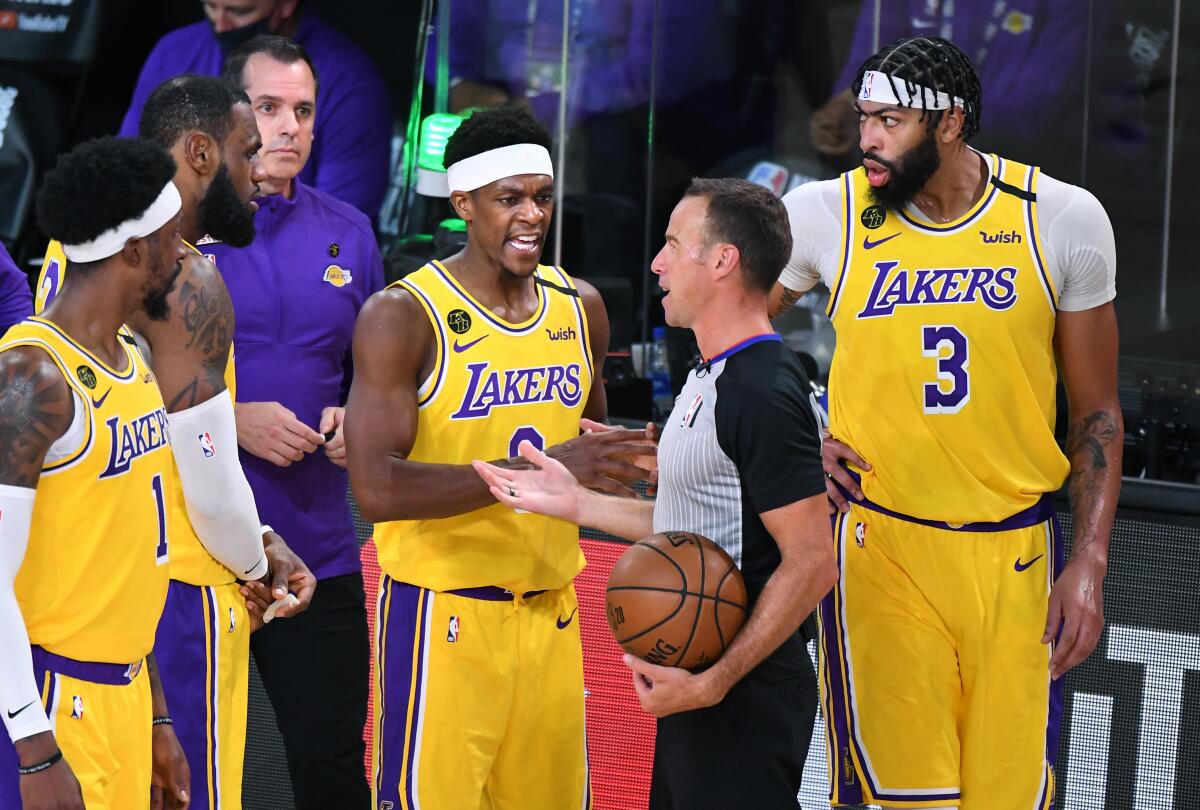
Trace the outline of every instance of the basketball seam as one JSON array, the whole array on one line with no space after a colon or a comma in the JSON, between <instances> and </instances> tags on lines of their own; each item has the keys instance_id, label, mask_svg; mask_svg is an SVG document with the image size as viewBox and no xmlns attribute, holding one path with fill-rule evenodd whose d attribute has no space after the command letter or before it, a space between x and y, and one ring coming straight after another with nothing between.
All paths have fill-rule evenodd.
<instances>
[{"instance_id":1,"label":"basketball seam","mask_svg":"<svg viewBox=\"0 0 1200 810\"><path fill-rule=\"evenodd\" d=\"M676 570L684 587L678 590L664 588L642 589L673 593L680 597L677 605L669 614L654 624L631 636L621 639L617 639L618 644L622 646L643 636L655 630L675 617L680 611L687 600L687 577L681 567L667 554L654 546L647 544L642 544L638 541L635 545L657 553L669 562ZM618 586L614 588L606 588L606 592L610 590L634 590L639 589L631 586Z\"/></svg>"},{"instance_id":2,"label":"basketball seam","mask_svg":"<svg viewBox=\"0 0 1200 810\"><path fill-rule=\"evenodd\" d=\"M702 597L698 603L686 643L682 647L676 659L676 667L682 662L694 638L703 610L704 602ZM691 541L695 546L699 555L700 578L699 589L701 593L706 592L704 588L706 575L706 569L704 559L704 546L698 540L692 539ZM687 583L687 577L684 577L685 590ZM687 603L685 598L682 603Z\"/></svg>"}]
</instances>

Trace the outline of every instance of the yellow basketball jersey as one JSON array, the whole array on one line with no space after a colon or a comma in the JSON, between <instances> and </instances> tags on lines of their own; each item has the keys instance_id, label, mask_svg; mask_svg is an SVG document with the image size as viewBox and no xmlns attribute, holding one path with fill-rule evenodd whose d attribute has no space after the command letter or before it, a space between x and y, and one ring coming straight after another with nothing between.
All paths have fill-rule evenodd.
<instances>
[{"instance_id":1,"label":"yellow basketball jersey","mask_svg":"<svg viewBox=\"0 0 1200 810\"><path fill-rule=\"evenodd\" d=\"M937 226L873 204L862 169L842 175L842 260L828 308L838 336L830 377L831 433L857 450L874 468L863 476L863 495L882 506L910 516L953 523L1000 520L1033 505L1043 493L1058 489L1070 467L1054 439L1056 367L1052 343L1057 302L1037 233L1037 169L993 156L995 174L979 202L958 220Z\"/></svg>"},{"instance_id":2,"label":"yellow basketball jersey","mask_svg":"<svg viewBox=\"0 0 1200 810\"><path fill-rule=\"evenodd\" d=\"M419 301L434 327L435 367L418 389L419 405L416 441L408 458L416 462L463 465L475 460L514 457L522 439L544 449L579 435L579 421L593 381L593 370L584 307L570 278L558 268L539 266L536 271L538 306L532 317L519 325L502 321L477 302L439 262L432 262L393 285L409 292ZM494 504L459 516L441 519L386 522L376 526L375 536L381 568L394 579L438 591L497 585L518 592L565 587L582 568L584 561L578 542L578 528L567 522Z\"/></svg>"},{"instance_id":3,"label":"yellow basketball jersey","mask_svg":"<svg viewBox=\"0 0 1200 810\"><path fill-rule=\"evenodd\" d=\"M165 502L175 477L163 403L153 376L136 348L121 340L127 359L122 372L109 367L77 344L54 323L35 317L13 327L6 335L0 350L21 346L40 347L55 361L75 396L75 408L82 408L83 438L79 446L62 458L47 458L37 487L28 548L14 587L32 643L69 658L106 663L135 663L152 650L157 623L165 600L172 529Z\"/></svg>"},{"instance_id":4,"label":"yellow basketball jersey","mask_svg":"<svg viewBox=\"0 0 1200 810\"><path fill-rule=\"evenodd\" d=\"M182 486L174 472L174 461L172 457L173 482L167 493L167 503L174 534L172 553L171 578L196 585L222 585L235 581L235 575L209 554L193 530L187 512ZM41 313L65 285L67 274L67 261L58 241L51 241L47 248L36 289L35 311ZM232 347L223 377L233 400L235 392L234 353ZM185 242L188 248L198 255L203 255L195 246Z\"/></svg>"}]
</instances>

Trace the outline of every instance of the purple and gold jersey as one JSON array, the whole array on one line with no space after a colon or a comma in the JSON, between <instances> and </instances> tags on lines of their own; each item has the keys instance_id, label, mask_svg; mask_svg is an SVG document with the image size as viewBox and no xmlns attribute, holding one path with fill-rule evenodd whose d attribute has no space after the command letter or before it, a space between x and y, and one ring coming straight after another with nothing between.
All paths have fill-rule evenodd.
<instances>
[{"instance_id":1,"label":"purple and gold jersey","mask_svg":"<svg viewBox=\"0 0 1200 810\"><path fill-rule=\"evenodd\" d=\"M831 288L829 312L838 336L830 377L830 430L855 449L874 466L862 476L863 492L869 500L907 516L956 524L1002 520L1036 504L1044 493L1058 490L1070 467L1054 438L1056 368L1053 346L1057 300L1046 269L1038 236L1036 196L1039 169L994 157L996 176L978 202L958 220L937 226L871 203L865 173L858 169L842 176L843 242L841 268Z\"/></svg>"},{"instance_id":2,"label":"purple and gold jersey","mask_svg":"<svg viewBox=\"0 0 1200 810\"><path fill-rule=\"evenodd\" d=\"M35 317L11 327L0 344L0 350L23 346L41 348L55 362L72 392L77 420L67 434L79 440L69 447L51 446L38 481L28 548L14 585L31 643L57 655L81 661L136 665L152 650L155 630L167 592L169 541L174 537L166 500L176 481L164 406L155 380L136 348L121 339L124 358L119 368L112 368L87 351L52 322Z\"/></svg>"},{"instance_id":3,"label":"purple and gold jersey","mask_svg":"<svg viewBox=\"0 0 1200 810\"><path fill-rule=\"evenodd\" d=\"M526 322L514 324L501 320L476 301L439 262L432 262L393 285L415 296L431 321L435 337L434 369L419 387L417 437L408 458L416 462L463 465L475 460L514 457L522 439L544 449L579 435L579 421L594 378L584 307L570 278L557 267L540 266L536 269L538 308ZM393 579L438 591L495 585L518 592L563 588L581 570L584 560L578 544L578 528L565 521L540 515L519 513L499 503L461 515L438 519L386 522L375 527L381 568Z\"/></svg>"},{"instance_id":4,"label":"purple and gold jersey","mask_svg":"<svg viewBox=\"0 0 1200 810\"><path fill-rule=\"evenodd\" d=\"M172 483L166 494L170 521L174 531L171 569L170 574L172 579L196 585L223 585L236 581L236 576L213 557L202 544L192 527L187 512L182 486L174 470L174 460L172 456ZM67 281L69 265L58 241L51 241L48 245L36 288L35 311L41 313L51 302ZM234 352L232 347L223 377L233 399L235 391ZM198 255L203 255L196 247L185 241L185 246Z\"/></svg>"}]
</instances>

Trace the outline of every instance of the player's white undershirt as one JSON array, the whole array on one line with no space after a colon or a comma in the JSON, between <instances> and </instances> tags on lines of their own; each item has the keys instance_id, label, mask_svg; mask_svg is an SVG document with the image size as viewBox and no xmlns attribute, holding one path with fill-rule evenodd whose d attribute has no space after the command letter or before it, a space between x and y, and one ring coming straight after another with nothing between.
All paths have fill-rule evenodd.
<instances>
[{"instance_id":1,"label":"player's white undershirt","mask_svg":"<svg viewBox=\"0 0 1200 810\"><path fill-rule=\"evenodd\" d=\"M1116 262L1114 236L1108 216L1097 199L1088 190L1052 178L1042 173L1039 178L1037 192L1038 230L1051 279L1057 291L1060 311L1080 311L1096 307L1114 299ZM782 197L789 215L793 239L792 255L780 278L780 283L787 289L804 292L822 282L828 287L835 281L841 250L841 178L804 184ZM932 222L910 202L905 211L912 218ZM983 154L989 173L994 173L991 157Z\"/></svg>"}]
</instances>

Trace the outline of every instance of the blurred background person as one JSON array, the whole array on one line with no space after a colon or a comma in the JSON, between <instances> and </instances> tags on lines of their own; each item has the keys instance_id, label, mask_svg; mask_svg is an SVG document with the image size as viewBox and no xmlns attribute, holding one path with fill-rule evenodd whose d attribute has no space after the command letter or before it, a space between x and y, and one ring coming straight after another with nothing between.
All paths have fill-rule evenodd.
<instances>
[{"instance_id":1,"label":"blurred background person","mask_svg":"<svg viewBox=\"0 0 1200 810\"><path fill-rule=\"evenodd\" d=\"M355 206L373 220L377 215L388 181L390 141L392 130L391 104L386 86L362 48L302 7L300 0L203 0L207 20L179 28L162 36L145 61L119 134L134 136L145 99L161 81L186 72L219 75L225 56L237 45L263 33L285 36L306 47L323 78L312 155L298 179Z\"/></svg>"}]
</instances>

